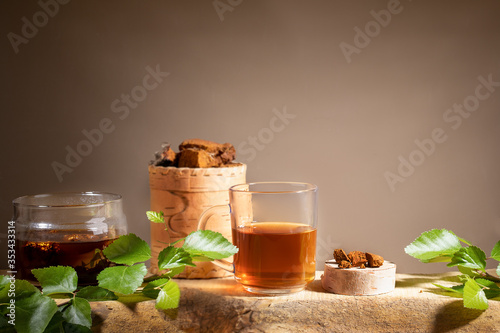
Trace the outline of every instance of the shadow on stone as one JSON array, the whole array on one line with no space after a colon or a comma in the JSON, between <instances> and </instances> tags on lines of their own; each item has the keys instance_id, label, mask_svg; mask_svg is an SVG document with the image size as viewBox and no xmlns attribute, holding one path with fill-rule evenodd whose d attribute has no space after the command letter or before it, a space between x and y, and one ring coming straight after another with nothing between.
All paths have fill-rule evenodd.
<instances>
[{"instance_id":1,"label":"shadow on stone","mask_svg":"<svg viewBox=\"0 0 500 333\"><path fill-rule=\"evenodd\" d=\"M176 320L178 316L179 310L178 308L174 308L176 309L159 310L158 311L162 312L164 314L172 320Z\"/></svg>"},{"instance_id":2,"label":"shadow on stone","mask_svg":"<svg viewBox=\"0 0 500 333\"><path fill-rule=\"evenodd\" d=\"M426 292L432 293L436 295L446 296L448 297L462 299L463 297L463 295L457 292L448 291L440 288L436 286L435 288L426 288L425 291Z\"/></svg>"},{"instance_id":3,"label":"shadow on stone","mask_svg":"<svg viewBox=\"0 0 500 333\"><path fill-rule=\"evenodd\" d=\"M111 311L104 303L94 303L91 315L92 319L92 332L96 333L100 333L102 330L102 325L105 321L107 319L108 315Z\"/></svg>"},{"instance_id":4,"label":"shadow on stone","mask_svg":"<svg viewBox=\"0 0 500 333\"><path fill-rule=\"evenodd\" d=\"M442 307L436 316L434 328L433 333L441 333L453 331L459 328L469 324L483 314L483 310L479 310L464 308L462 301L457 300L453 302Z\"/></svg>"},{"instance_id":5,"label":"shadow on stone","mask_svg":"<svg viewBox=\"0 0 500 333\"><path fill-rule=\"evenodd\" d=\"M317 292L325 293L329 293L327 291L323 289L321 280L320 279L316 279L307 285L306 290Z\"/></svg>"},{"instance_id":6,"label":"shadow on stone","mask_svg":"<svg viewBox=\"0 0 500 333\"><path fill-rule=\"evenodd\" d=\"M450 275L451 276L434 276L420 275L415 277L407 278L398 278L396 281L396 288L416 288L420 286L423 288L428 288L429 284L436 283L441 284L441 282L459 282L458 277Z\"/></svg>"}]
</instances>

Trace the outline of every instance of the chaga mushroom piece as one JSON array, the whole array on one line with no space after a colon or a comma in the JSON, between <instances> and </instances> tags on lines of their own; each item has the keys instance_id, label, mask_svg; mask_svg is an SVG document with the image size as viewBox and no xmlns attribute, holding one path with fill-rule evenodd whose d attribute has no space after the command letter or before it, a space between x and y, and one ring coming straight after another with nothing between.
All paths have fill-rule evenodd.
<instances>
[{"instance_id":1,"label":"chaga mushroom piece","mask_svg":"<svg viewBox=\"0 0 500 333\"><path fill-rule=\"evenodd\" d=\"M346 261L350 263L350 260L347 255L343 249L335 249L333 253L334 258L336 262L340 264L342 261Z\"/></svg>"},{"instance_id":2,"label":"chaga mushroom piece","mask_svg":"<svg viewBox=\"0 0 500 333\"><path fill-rule=\"evenodd\" d=\"M195 149L204 150L210 153L217 153L220 149L222 145L215 142L210 141L201 139L187 139L189 140L184 140L179 146L179 150L181 151L187 149Z\"/></svg>"},{"instance_id":3,"label":"chaga mushroom piece","mask_svg":"<svg viewBox=\"0 0 500 333\"><path fill-rule=\"evenodd\" d=\"M365 254L368 261L368 267L379 267L383 265L384 261L384 260L382 256L366 252Z\"/></svg>"},{"instance_id":4,"label":"chaga mushroom piece","mask_svg":"<svg viewBox=\"0 0 500 333\"><path fill-rule=\"evenodd\" d=\"M178 153L180 154L178 162L178 167L180 168L184 167L191 168L208 168L218 166L218 160L216 159L209 153L204 150L186 149Z\"/></svg>"},{"instance_id":5,"label":"chaga mushroom piece","mask_svg":"<svg viewBox=\"0 0 500 333\"><path fill-rule=\"evenodd\" d=\"M353 267L361 267L359 266L364 265L368 262L367 260L364 252L360 251L351 251L350 253L349 251L348 257L350 260Z\"/></svg>"},{"instance_id":6,"label":"chaga mushroom piece","mask_svg":"<svg viewBox=\"0 0 500 333\"><path fill-rule=\"evenodd\" d=\"M224 143L220 148L219 152L217 154L218 158L219 156L223 164L228 164L232 162L235 159L236 155L236 151L233 145L229 143Z\"/></svg>"},{"instance_id":7,"label":"chaga mushroom piece","mask_svg":"<svg viewBox=\"0 0 500 333\"><path fill-rule=\"evenodd\" d=\"M162 143L162 150L155 153L154 158L155 158L151 163L152 165L157 166L167 167L170 166L175 166L176 158L176 154L171 148L170 144L166 143Z\"/></svg>"},{"instance_id":8,"label":"chaga mushroom piece","mask_svg":"<svg viewBox=\"0 0 500 333\"><path fill-rule=\"evenodd\" d=\"M236 151L233 145L229 143L220 144L215 142L199 139L189 139L182 142L179 146L180 151L181 155L185 150L203 151L209 153L212 159L209 167L216 167L223 166L230 163L235 159L236 155ZM196 166L184 165L187 167L194 167Z\"/></svg>"},{"instance_id":9,"label":"chaga mushroom piece","mask_svg":"<svg viewBox=\"0 0 500 333\"><path fill-rule=\"evenodd\" d=\"M342 268L351 268L352 266L350 262L346 260L343 260L339 262L339 266L337 267Z\"/></svg>"}]
</instances>

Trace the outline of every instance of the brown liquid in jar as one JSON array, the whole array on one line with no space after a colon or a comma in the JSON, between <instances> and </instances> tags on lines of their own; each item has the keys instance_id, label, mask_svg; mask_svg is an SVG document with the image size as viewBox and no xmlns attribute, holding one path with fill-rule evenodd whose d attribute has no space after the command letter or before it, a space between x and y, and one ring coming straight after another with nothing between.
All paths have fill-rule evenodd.
<instances>
[{"instance_id":1,"label":"brown liquid in jar","mask_svg":"<svg viewBox=\"0 0 500 333\"><path fill-rule=\"evenodd\" d=\"M35 281L37 280L31 272L32 269L53 266L72 266L77 272L79 285L88 285L97 284L97 275L105 268L110 266L110 262L103 255L102 250L117 238L108 238L107 235L97 235L89 234L84 231L39 231L35 234L38 239L50 239L46 241L16 240L16 262L17 278ZM58 241L49 240L51 239L58 239Z\"/></svg>"}]
</instances>

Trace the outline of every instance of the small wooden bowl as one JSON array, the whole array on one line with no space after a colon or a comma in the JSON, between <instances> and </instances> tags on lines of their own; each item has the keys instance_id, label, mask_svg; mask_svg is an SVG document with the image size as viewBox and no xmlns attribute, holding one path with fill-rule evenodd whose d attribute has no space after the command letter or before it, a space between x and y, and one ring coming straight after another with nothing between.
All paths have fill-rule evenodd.
<instances>
[{"instance_id":1,"label":"small wooden bowl","mask_svg":"<svg viewBox=\"0 0 500 333\"><path fill-rule=\"evenodd\" d=\"M321 277L322 285L325 290L336 294L362 296L367 295L376 295L390 292L394 290L395 286L396 266L394 263L385 261L382 266L374 268L339 268L335 260L329 260L325 262L324 274Z\"/></svg>"}]
</instances>

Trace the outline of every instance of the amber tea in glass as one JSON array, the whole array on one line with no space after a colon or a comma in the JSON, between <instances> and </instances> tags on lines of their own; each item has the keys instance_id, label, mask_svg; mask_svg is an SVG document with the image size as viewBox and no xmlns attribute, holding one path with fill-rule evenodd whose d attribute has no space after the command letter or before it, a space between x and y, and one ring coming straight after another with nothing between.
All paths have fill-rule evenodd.
<instances>
[{"instance_id":1,"label":"amber tea in glass","mask_svg":"<svg viewBox=\"0 0 500 333\"><path fill-rule=\"evenodd\" d=\"M235 278L247 291L264 294L282 294L300 291L304 289L308 283L314 280L316 261L317 187L313 184L282 182L256 183L237 185L230 188L230 210L232 225L232 241L239 249L238 253L234 255L233 263L222 261L215 261L222 267L233 271ZM224 206L217 206L211 208L204 213L200 219L199 229L204 229L208 221L213 214L221 214L228 209Z\"/></svg>"},{"instance_id":2,"label":"amber tea in glass","mask_svg":"<svg viewBox=\"0 0 500 333\"><path fill-rule=\"evenodd\" d=\"M240 249L248 249L235 255L234 262L235 278L244 285L262 288L284 288L314 281L315 271L316 229L304 224L283 222L262 222L232 229L233 243Z\"/></svg>"}]
</instances>

